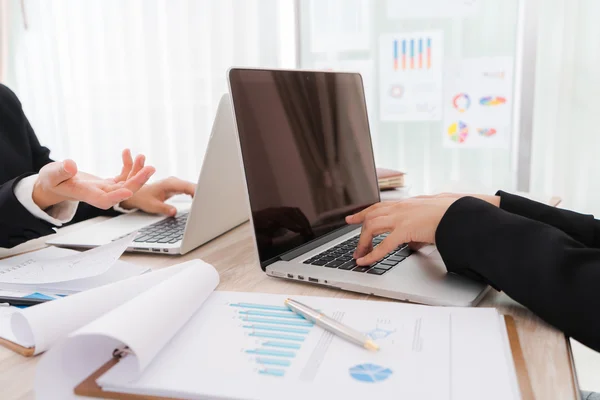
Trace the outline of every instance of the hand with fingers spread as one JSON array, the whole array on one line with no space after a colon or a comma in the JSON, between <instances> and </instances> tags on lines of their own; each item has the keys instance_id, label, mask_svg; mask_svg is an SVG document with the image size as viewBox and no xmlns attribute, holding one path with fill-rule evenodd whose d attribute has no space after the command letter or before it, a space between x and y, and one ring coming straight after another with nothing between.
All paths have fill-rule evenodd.
<instances>
[{"instance_id":1,"label":"hand with fingers spread","mask_svg":"<svg viewBox=\"0 0 600 400\"><path fill-rule=\"evenodd\" d=\"M435 233L442 218L450 206L458 198L444 197L435 198L415 198L397 202L388 202L378 203L356 214L346 217L346 223L351 224L362 224L361 235L354 256L358 265L369 265L381 259L387 254L403 243L435 243ZM373 248L372 241L374 237L383 233L390 233L377 247Z\"/></svg>"},{"instance_id":2,"label":"hand with fingers spread","mask_svg":"<svg viewBox=\"0 0 600 400\"><path fill-rule=\"evenodd\" d=\"M121 203L121 207L128 209L139 209L146 212L156 214L163 214L174 217L177 211L175 207L164 202L174 196L180 194L185 194L193 197L196 189L196 184L173 177L171 177L152 184L148 184L143 187L129 199Z\"/></svg>"},{"instance_id":3,"label":"hand with fingers spread","mask_svg":"<svg viewBox=\"0 0 600 400\"><path fill-rule=\"evenodd\" d=\"M67 200L81 201L102 209L107 209L129 198L145 184L155 171L154 167L144 166L145 160L144 155L138 155L134 163L129 150L124 150L122 155L123 161L122 171L117 177L104 179L79 171L74 161L68 160L61 162L52 162L41 168L34 186L32 196L34 202L43 210Z\"/></svg>"}]
</instances>

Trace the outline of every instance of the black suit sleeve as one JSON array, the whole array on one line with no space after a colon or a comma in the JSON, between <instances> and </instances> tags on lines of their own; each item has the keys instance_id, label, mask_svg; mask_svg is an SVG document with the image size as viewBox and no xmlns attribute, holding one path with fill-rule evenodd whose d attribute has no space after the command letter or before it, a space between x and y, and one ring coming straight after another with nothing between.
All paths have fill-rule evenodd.
<instances>
[{"instance_id":1,"label":"black suit sleeve","mask_svg":"<svg viewBox=\"0 0 600 400\"><path fill-rule=\"evenodd\" d=\"M14 195L14 188L21 179L38 172L45 165L52 162L49 149L41 145L24 113L20 102L15 94L5 86L0 84L0 134L4 136L0 138L0 183L0 218L0 248L11 248L26 241L54 233L53 225L37 218L30 214ZM117 215L116 210L103 210L81 203L71 223L77 222L101 215Z\"/></svg>"},{"instance_id":2,"label":"black suit sleeve","mask_svg":"<svg viewBox=\"0 0 600 400\"><path fill-rule=\"evenodd\" d=\"M448 210L442 219L436 233L436 244L449 271L474 277L478 277L522 304L548 322L591 348L600 351L600 297L597 291L600 284L600 249L590 248L562 230L548 224L508 212L475 198L466 197L456 201ZM567 216L563 216L563 227L575 227L576 221L580 218L577 214L570 223Z\"/></svg>"},{"instance_id":3,"label":"black suit sleeve","mask_svg":"<svg viewBox=\"0 0 600 400\"><path fill-rule=\"evenodd\" d=\"M0 84L0 105L2 109L0 125L3 129L4 140L0 152L4 157L14 162L7 153L12 151L13 155L18 152L19 160L26 169L25 173L18 172L0 185L0 247L9 248L35 238L53 233L52 225L33 216L18 200L14 194L14 188L19 181L25 177L34 174L44 165L51 161L49 157L49 150L40 144L23 112L21 104L16 95L4 86ZM9 167L15 168L12 164L3 167L8 171ZM8 178L3 175L3 180Z\"/></svg>"},{"instance_id":4,"label":"black suit sleeve","mask_svg":"<svg viewBox=\"0 0 600 400\"><path fill-rule=\"evenodd\" d=\"M567 210L561 209L537 202L501 191L495 194L501 197L500 208L509 212L515 214L547 224L559 229L583 244L588 247L600 248L600 221L594 219L593 215L586 215Z\"/></svg>"},{"instance_id":5,"label":"black suit sleeve","mask_svg":"<svg viewBox=\"0 0 600 400\"><path fill-rule=\"evenodd\" d=\"M0 217L0 247L5 248L11 248L26 241L54 233L53 225L32 215L18 200L14 193L14 187L21 179L32 174L26 174L0 185Z\"/></svg>"},{"instance_id":6,"label":"black suit sleeve","mask_svg":"<svg viewBox=\"0 0 600 400\"><path fill-rule=\"evenodd\" d=\"M20 150L29 149L29 155L22 154L23 159L30 160L30 167L32 167L32 172L36 173L45 165L52 162L49 149L41 145L22 108L22 105L17 96L10 89L5 86L0 84L0 105L3 109L3 113L2 117L6 119L3 124L8 131L3 134L10 136L9 143L14 142L15 148Z\"/></svg>"},{"instance_id":7,"label":"black suit sleeve","mask_svg":"<svg viewBox=\"0 0 600 400\"><path fill-rule=\"evenodd\" d=\"M33 163L34 171L39 172L40 169L47 164L53 161L50 157L50 150L40 144L38 139L34 132L34 131L24 113L23 114L23 118L30 146Z\"/></svg>"}]
</instances>

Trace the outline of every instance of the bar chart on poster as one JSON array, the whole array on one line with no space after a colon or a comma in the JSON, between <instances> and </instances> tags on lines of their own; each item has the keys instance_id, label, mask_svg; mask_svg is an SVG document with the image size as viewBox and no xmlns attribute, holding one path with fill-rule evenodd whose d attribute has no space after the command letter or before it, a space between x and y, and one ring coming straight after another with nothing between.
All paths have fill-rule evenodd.
<instances>
[{"instance_id":1,"label":"bar chart on poster","mask_svg":"<svg viewBox=\"0 0 600 400\"><path fill-rule=\"evenodd\" d=\"M375 157L377 166L405 171L412 195L434 191L450 182L459 181L482 189L514 186L515 176L511 162L515 156L513 145L518 137L518 98L521 88L517 84L520 32L520 0L425 0L417 2L405 0L375 0L367 2L359 0L312 0L300 3L300 67L359 72L363 77Z\"/></svg>"},{"instance_id":2,"label":"bar chart on poster","mask_svg":"<svg viewBox=\"0 0 600 400\"><path fill-rule=\"evenodd\" d=\"M380 121L435 121L440 119L442 108L442 88L443 34L438 31L426 31L407 34L380 35L379 63Z\"/></svg>"}]
</instances>

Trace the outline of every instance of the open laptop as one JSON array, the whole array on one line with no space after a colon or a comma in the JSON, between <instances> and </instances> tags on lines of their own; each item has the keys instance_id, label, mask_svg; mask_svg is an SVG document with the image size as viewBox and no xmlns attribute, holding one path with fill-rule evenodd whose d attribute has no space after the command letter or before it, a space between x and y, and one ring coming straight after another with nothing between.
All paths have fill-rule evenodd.
<instances>
[{"instance_id":1,"label":"open laptop","mask_svg":"<svg viewBox=\"0 0 600 400\"><path fill-rule=\"evenodd\" d=\"M228 76L251 212L251 219L261 267L270 276L307 282L359 292L432 305L470 306L476 304L486 292L487 286L460 276L448 273L436 248L431 246L414 253L405 245L398 248L383 260L368 267L357 267L352 257L361 229L344 223L346 216L380 201L362 79L358 73L350 73L247 69L232 68ZM382 241L385 234L374 239L375 245Z\"/></svg>"},{"instance_id":2,"label":"open laptop","mask_svg":"<svg viewBox=\"0 0 600 400\"><path fill-rule=\"evenodd\" d=\"M140 212L125 214L80 230L54 238L46 243L64 247L89 248L105 244L136 231L140 232L128 250L135 251L177 255L186 253L248 220L247 194L240 165L239 154L229 94L221 98L217 111L194 197L187 210L180 210L174 218ZM183 147L181 151L192 151Z\"/></svg>"}]
</instances>

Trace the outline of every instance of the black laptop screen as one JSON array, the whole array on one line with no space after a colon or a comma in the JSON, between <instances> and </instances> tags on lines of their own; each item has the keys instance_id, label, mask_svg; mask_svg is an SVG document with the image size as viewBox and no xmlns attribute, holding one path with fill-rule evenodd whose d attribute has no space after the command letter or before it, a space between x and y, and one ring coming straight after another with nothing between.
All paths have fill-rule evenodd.
<instances>
[{"instance_id":1,"label":"black laptop screen","mask_svg":"<svg viewBox=\"0 0 600 400\"><path fill-rule=\"evenodd\" d=\"M286 252L345 226L345 216L379 201L379 195L362 80L359 74L318 72L231 69L230 83L249 194L250 204L261 264L265 264Z\"/></svg>"}]
</instances>

